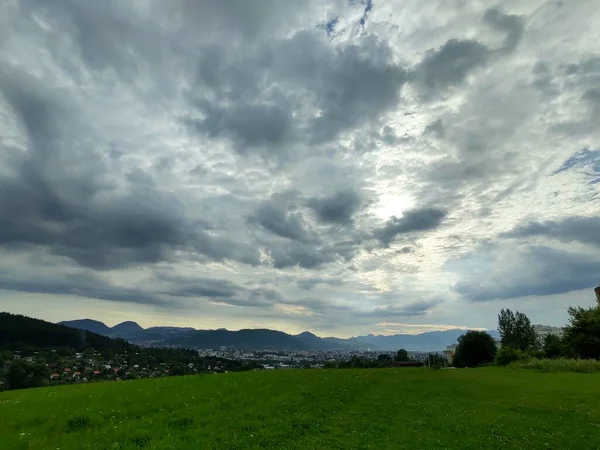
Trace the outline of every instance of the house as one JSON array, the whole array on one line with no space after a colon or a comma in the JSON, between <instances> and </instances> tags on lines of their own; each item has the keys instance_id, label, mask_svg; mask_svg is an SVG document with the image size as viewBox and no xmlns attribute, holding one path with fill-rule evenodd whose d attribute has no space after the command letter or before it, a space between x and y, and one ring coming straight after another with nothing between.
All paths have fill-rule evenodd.
<instances>
[{"instance_id":1,"label":"house","mask_svg":"<svg viewBox=\"0 0 600 450\"><path fill-rule=\"evenodd\" d=\"M69 373L71 372L71 369L69 368L64 368L63 371L68 374Z\"/></svg>"},{"instance_id":2,"label":"house","mask_svg":"<svg viewBox=\"0 0 600 450\"><path fill-rule=\"evenodd\" d=\"M57 373L52 373L50 377L51 380L56 380L60 378L60 375Z\"/></svg>"},{"instance_id":3,"label":"house","mask_svg":"<svg viewBox=\"0 0 600 450\"><path fill-rule=\"evenodd\" d=\"M97 376L101 374L102 373L98 370L94 370L93 373L93 375Z\"/></svg>"},{"instance_id":4,"label":"house","mask_svg":"<svg viewBox=\"0 0 600 450\"><path fill-rule=\"evenodd\" d=\"M81 376L81 372L77 371L73 373L73 378L79 378Z\"/></svg>"}]
</instances>

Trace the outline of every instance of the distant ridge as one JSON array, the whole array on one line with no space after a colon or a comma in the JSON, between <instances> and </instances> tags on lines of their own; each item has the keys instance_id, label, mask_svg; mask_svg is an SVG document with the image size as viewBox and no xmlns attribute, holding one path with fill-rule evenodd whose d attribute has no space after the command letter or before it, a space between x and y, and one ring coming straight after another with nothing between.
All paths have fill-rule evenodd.
<instances>
[{"instance_id":1,"label":"distant ridge","mask_svg":"<svg viewBox=\"0 0 600 450\"><path fill-rule=\"evenodd\" d=\"M57 324L67 326L72 328L76 328L92 332L97 334L104 335L109 335L111 328L106 325L102 322L90 319L80 319L78 320L66 321L60 322Z\"/></svg>"},{"instance_id":2,"label":"distant ridge","mask_svg":"<svg viewBox=\"0 0 600 450\"><path fill-rule=\"evenodd\" d=\"M295 335L288 334L280 331L265 329L250 329L231 331L224 328L213 330L199 330L189 327L180 327L158 326L145 329L133 321L126 321L109 328L102 322L88 319L59 322L60 324L89 331L109 337L119 337L136 344L163 346L173 346L202 349L228 347L241 349L298 350L366 350L395 351L401 348L411 351L440 351L457 341L458 337L467 331L462 329L454 329L442 331L435 331L418 334L375 335L358 336L347 339L332 337L321 338L308 331ZM496 330L489 330L492 337L498 337Z\"/></svg>"},{"instance_id":3,"label":"distant ridge","mask_svg":"<svg viewBox=\"0 0 600 450\"><path fill-rule=\"evenodd\" d=\"M111 328L111 333L127 334L131 334L143 332L145 330L140 325L135 322L131 321L127 321L118 324Z\"/></svg>"}]
</instances>

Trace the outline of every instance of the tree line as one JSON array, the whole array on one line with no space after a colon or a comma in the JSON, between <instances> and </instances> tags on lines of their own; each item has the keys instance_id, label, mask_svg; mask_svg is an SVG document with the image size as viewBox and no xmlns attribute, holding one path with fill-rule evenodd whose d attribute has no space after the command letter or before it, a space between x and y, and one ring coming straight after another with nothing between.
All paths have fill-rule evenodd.
<instances>
[{"instance_id":1,"label":"tree line","mask_svg":"<svg viewBox=\"0 0 600 450\"><path fill-rule=\"evenodd\" d=\"M499 350L494 339L489 333L482 331L469 331L460 337L453 359L453 366L458 367L474 367L486 364L495 363L499 365L507 365L513 362L529 358L541 358L554 359L558 358L581 359L600 359L600 298L592 308L572 307L568 308L569 322L562 335L549 334L540 339L529 319L524 313L518 311L514 312L509 309L502 309L498 316L498 330L501 337Z\"/></svg>"}]
</instances>

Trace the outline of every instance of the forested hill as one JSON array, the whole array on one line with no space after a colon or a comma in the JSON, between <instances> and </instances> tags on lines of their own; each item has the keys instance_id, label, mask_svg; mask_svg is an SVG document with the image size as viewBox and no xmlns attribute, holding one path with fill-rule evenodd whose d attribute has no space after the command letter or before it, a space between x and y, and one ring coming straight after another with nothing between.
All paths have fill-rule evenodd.
<instances>
[{"instance_id":1,"label":"forested hill","mask_svg":"<svg viewBox=\"0 0 600 450\"><path fill-rule=\"evenodd\" d=\"M121 339L116 339L103 336L87 331L56 324L24 316L1 312L0 317L0 350L21 350L28 347L45 348L68 347L79 351L89 348L93 348L97 350L113 350L117 351L135 348L135 346Z\"/></svg>"}]
</instances>

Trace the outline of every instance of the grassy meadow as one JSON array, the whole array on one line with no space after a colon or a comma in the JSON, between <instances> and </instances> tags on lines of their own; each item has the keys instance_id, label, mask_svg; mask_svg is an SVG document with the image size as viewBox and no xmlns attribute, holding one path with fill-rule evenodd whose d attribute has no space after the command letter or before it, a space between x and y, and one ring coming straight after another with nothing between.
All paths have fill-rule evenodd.
<instances>
[{"instance_id":1,"label":"grassy meadow","mask_svg":"<svg viewBox=\"0 0 600 450\"><path fill-rule=\"evenodd\" d=\"M502 368L435 370L424 368L394 369L269 371L137 380L44 388L0 393L0 446L3 450L16 449L336 449L495 449L502 448L543 449L600 449L600 375L575 373L541 373L537 371Z\"/></svg>"}]
</instances>

